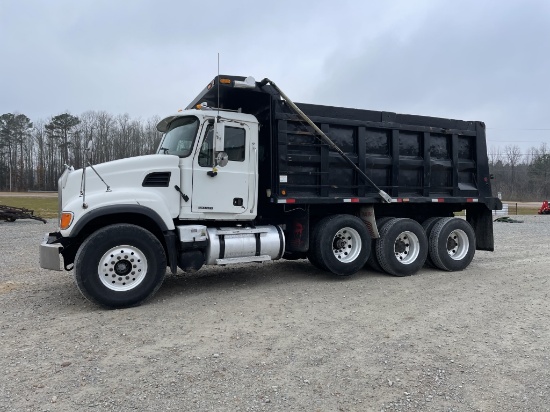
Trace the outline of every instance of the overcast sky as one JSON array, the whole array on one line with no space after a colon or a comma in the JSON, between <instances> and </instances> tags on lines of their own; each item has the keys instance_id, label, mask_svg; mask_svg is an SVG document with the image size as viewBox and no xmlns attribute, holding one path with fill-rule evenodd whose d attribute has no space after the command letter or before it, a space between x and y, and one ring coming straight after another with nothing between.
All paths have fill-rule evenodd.
<instances>
[{"instance_id":1,"label":"overcast sky","mask_svg":"<svg viewBox=\"0 0 550 412\"><path fill-rule=\"evenodd\" d=\"M221 55L220 73L273 79L294 101L482 121L488 125L489 148L517 144L525 154L528 148L550 140L550 0L477 0L293 1L248 1L118 0L0 0L0 113L17 112L25 114L35 121L68 111L76 116L88 110L104 110L114 115L128 113L131 117L145 119L155 115L164 116L186 106L217 73L217 52Z\"/></svg>"}]
</instances>

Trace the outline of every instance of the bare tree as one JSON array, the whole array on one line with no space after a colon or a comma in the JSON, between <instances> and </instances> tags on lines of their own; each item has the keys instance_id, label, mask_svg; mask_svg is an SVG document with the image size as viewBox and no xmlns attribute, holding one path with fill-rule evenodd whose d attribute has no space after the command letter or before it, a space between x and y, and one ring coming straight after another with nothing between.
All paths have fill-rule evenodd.
<instances>
[{"instance_id":1,"label":"bare tree","mask_svg":"<svg viewBox=\"0 0 550 412\"><path fill-rule=\"evenodd\" d=\"M489 150L488 156L489 160L489 165L491 166L495 166L499 161L502 162L503 158L502 152L500 147L498 147L492 146Z\"/></svg>"},{"instance_id":2,"label":"bare tree","mask_svg":"<svg viewBox=\"0 0 550 412\"><path fill-rule=\"evenodd\" d=\"M513 186L516 180L516 168L519 163L521 159L521 149L516 145L510 146L512 145L507 145L504 150L507 162L511 168L511 182Z\"/></svg>"}]
</instances>

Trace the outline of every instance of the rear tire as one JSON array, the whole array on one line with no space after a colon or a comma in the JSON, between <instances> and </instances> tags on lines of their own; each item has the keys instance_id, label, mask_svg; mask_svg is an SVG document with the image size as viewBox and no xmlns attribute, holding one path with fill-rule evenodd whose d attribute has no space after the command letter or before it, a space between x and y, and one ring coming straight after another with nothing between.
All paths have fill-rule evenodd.
<instances>
[{"instance_id":1,"label":"rear tire","mask_svg":"<svg viewBox=\"0 0 550 412\"><path fill-rule=\"evenodd\" d=\"M420 270L424 264L428 251L428 242L424 230L420 224L412 219L402 218L398 218L390 221L385 224L381 231L379 240L376 247L378 261L383 269L388 273L397 276L409 276L414 274Z\"/></svg>"},{"instance_id":2,"label":"rear tire","mask_svg":"<svg viewBox=\"0 0 550 412\"><path fill-rule=\"evenodd\" d=\"M353 274L360 270L365 264L370 254L371 242L371 238L364 222L357 217L350 215L335 215L323 219L315 226L312 236L312 241L308 256L311 262L316 266L340 276L348 276Z\"/></svg>"},{"instance_id":3,"label":"rear tire","mask_svg":"<svg viewBox=\"0 0 550 412\"><path fill-rule=\"evenodd\" d=\"M428 240L429 242L430 236L430 235L435 224L442 218L438 217L433 217L426 220L422 223L422 227L424 228L425 233ZM437 267L433 262L431 258L430 254L429 252L427 256L425 262L426 266L437 269ZM428 245L428 249L429 251L429 247Z\"/></svg>"},{"instance_id":4,"label":"rear tire","mask_svg":"<svg viewBox=\"0 0 550 412\"><path fill-rule=\"evenodd\" d=\"M367 261L367 266L372 269L379 272L385 272L378 261L376 250L377 245L379 240L379 238L376 239L372 239L371 245L371 253ZM384 217L377 220L377 227L380 235L382 228L385 224L393 219L393 217Z\"/></svg>"},{"instance_id":5,"label":"rear tire","mask_svg":"<svg viewBox=\"0 0 550 412\"><path fill-rule=\"evenodd\" d=\"M329 220L334 218L334 216L329 216L315 224L311 233L310 239L310 243L309 248L307 253L307 257L311 264L317 268L323 271L329 271L328 269L321 260L320 256L316 253L318 248L315 245L315 239L321 236L319 230L321 226L320 224L325 220Z\"/></svg>"},{"instance_id":6,"label":"rear tire","mask_svg":"<svg viewBox=\"0 0 550 412\"><path fill-rule=\"evenodd\" d=\"M167 266L164 248L158 239L150 232L138 226L127 224L115 224L98 230L87 238L80 247L76 255L74 265L74 274L76 283L81 293L89 300L97 304L110 308L121 308L139 305L148 299L160 288L165 275Z\"/></svg>"},{"instance_id":7,"label":"rear tire","mask_svg":"<svg viewBox=\"0 0 550 412\"><path fill-rule=\"evenodd\" d=\"M476 246L475 232L468 222L459 218L444 218L435 224L430 235L429 244L429 253L434 264L437 268L448 271L459 271L465 269L471 262L475 254Z\"/></svg>"}]
</instances>

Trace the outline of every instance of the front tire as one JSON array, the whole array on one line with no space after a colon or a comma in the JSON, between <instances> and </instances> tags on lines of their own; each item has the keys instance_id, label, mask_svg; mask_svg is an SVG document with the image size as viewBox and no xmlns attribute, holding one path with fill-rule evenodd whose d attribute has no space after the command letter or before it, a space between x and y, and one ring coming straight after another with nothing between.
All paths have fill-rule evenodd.
<instances>
[{"instance_id":1,"label":"front tire","mask_svg":"<svg viewBox=\"0 0 550 412\"><path fill-rule=\"evenodd\" d=\"M83 243L76 254L74 268L75 281L81 293L89 300L97 304L110 308L119 308L135 306L139 305L148 299L161 287L166 271L166 258L164 249L160 241L150 232L138 226L127 224L115 224L98 230L88 237Z\"/></svg>"},{"instance_id":2,"label":"front tire","mask_svg":"<svg viewBox=\"0 0 550 412\"><path fill-rule=\"evenodd\" d=\"M357 217L350 215L336 215L322 219L316 226L313 232L313 236L310 253L310 259L314 265L340 276L348 276L353 274L360 270L365 264L370 254L371 242L371 238L364 222Z\"/></svg>"},{"instance_id":3,"label":"front tire","mask_svg":"<svg viewBox=\"0 0 550 412\"><path fill-rule=\"evenodd\" d=\"M421 269L425 262L428 251L428 242L424 230L420 224L412 219L402 218L396 218L386 223L380 231L380 238L377 243L376 250L378 261L383 269L388 273L397 276L409 276L414 274Z\"/></svg>"}]
</instances>

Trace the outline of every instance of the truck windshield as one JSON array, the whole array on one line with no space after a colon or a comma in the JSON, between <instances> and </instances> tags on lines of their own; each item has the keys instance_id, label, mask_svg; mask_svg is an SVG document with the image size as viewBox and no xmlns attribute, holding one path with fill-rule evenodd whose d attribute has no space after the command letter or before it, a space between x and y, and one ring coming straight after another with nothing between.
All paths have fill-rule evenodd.
<instances>
[{"instance_id":1,"label":"truck windshield","mask_svg":"<svg viewBox=\"0 0 550 412\"><path fill-rule=\"evenodd\" d=\"M192 150L195 137L197 133L199 122L198 118L193 116L176 118L170 125L159 146L157 153L176 155L180 157L185 157L189 156Z\"/></svg>"}]
</instances>

